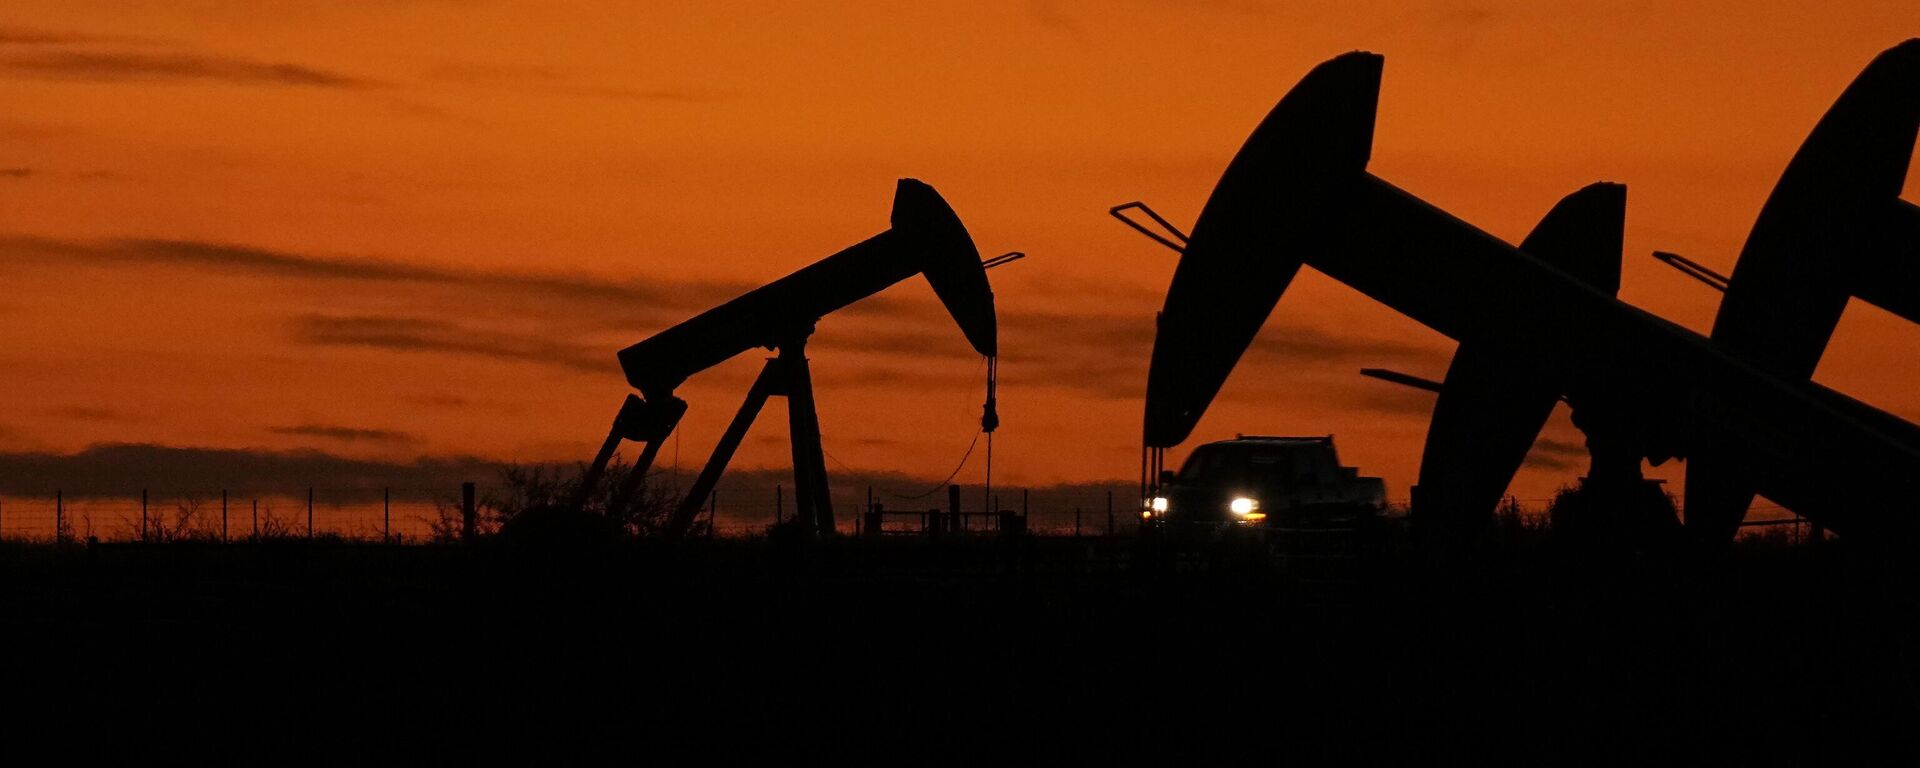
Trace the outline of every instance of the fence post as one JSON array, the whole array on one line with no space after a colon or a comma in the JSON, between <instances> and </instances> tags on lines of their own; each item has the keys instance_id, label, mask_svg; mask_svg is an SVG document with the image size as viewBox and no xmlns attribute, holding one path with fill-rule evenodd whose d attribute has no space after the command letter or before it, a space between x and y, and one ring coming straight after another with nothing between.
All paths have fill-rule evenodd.
<instances>
[{"instance_id":1,"label":"fence post","mask_svg":"<svg viewBox=\"0 0 1920 768\"><path fill-rule=\"evenodd\" d=\"M63 490L56 490L56 543L58 543L63 539L65 530L64 519Z\"/></svg>"},{"instance_id":2,"label":"fence post","mask_svg":"<svg viewBox=\"0 0 1920 768\"><path fill-rule=\"evenodd\" d=\"M1074 530L1074 538L1079 539L1081 536L1081 510L1077 505L1074 509L1074 519L1075 523Z\"/></svg>"},{"instance_id":3,"label":"fence post","mask_svg":"<svg viewBox=\"0 0 1920 768\"><path fill-rule=\"evenodd\" d=\"M252 500L252 515L251 519L252 523L252 531L251 538L257 540L259 536L258 503L257 497Z\"/></svg>"},{"instance_id":4,"label":"fence post","mask_svg":"<svg viewBox=\"0 0 1920 768\"><path fill-rule=\"evenodd\" d=\"M383 543L392 543L391 528L390 487L383 488Z\"/></svg>"},{"instance_id":5,"label":"fence post","mask_svg":"<svg viewBox=\"0 0 1920 768\"><path fill-rule=\"evenodd\" d=\"M222 534L221 539L223 543L229 542L229 510L228 491L223 489L221 499L222 523Z\"/></svg>"},{"instance_id":6,"label":"fence post","mask_svg":"<svg viewBox=\"0 0 1920 768\"><path fill-rule=\"evenodd\" d=\"M475 500L476 486L474 482L463 482L461 507L462 521L462 541L471 543L477 536L476 504Z\"/></svg>"},{"instance_id":7,"label":"fence post","mask_svg":"<svg viewBox=\"0 0 1920 768\"><path fill-rule=\"evenodd\" d=\"M962 519L960 505L960 487L956 485L948 485L948 518L944 523L945 530L956 531L962 529ZM942 529L942 521L935 520L933 528Z\"/></svg>"},{"instance_id":8,"label":"fence post","mask_svg":"<svg viewBox=\"0 0 1920 768\"><path fill-rule=\"evenodd\" d=\"M776 488L775 525L781 524L783 513L783 488L781 484L776 484Z\"/></svg>"},{"instance_id":9,"label":"fence post","mask_svg":"<svg viewBox=\"0 0 1920 768\"><path fill-rule=\"evenodd\" d=\"M310 486L307 498L307 521L306 538L311 541L314 534L313 524L314 514L314 489Z\"/></svg>"},{"instance_id":10,"label":"fence post","mask_svg":"<svg viewBox=\"0 0 1920 768\"><path fill-rule=\"evenodd\" d=\"M141 497L141 530L140 539L143 543L147 541L148 537L148 491L142 488Z\"/></svg>"},{"instance_id":11,"label":"fence post","mask_svg":"<svg viewBox=\"0 0 1920 768\"><path fill-rule=\"evenodd\" d=\"M717 534L717 490L710 493L709 510L709 540L713 539Z\"/></svg>"}]
</instances>

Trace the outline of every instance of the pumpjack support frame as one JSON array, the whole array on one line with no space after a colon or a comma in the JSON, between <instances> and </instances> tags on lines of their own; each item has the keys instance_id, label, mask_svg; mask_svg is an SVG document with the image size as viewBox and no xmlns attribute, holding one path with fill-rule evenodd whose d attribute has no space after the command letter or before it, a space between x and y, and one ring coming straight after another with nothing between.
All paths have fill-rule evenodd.
<instances>
[{"instance_id":1,"label":"pumpjack support frame","mask_svg":"<svg viewBox=\"0 0 1920 768\"><path fill-rule=\"evenodd\" d=\"M640 490L664 440L678 424L688 406L673 393L689 377L758 346L778 352L768 360L698 478L666 521L667 536L685 535L769 397L786 397L798 511L793 524L813 534L831 535L835 528L817 411L805 348L817 322L824 316L917 274L924 275L970 345L989 359L997 355L997 327L992 294L976 247L956 214L932 187L913 179L901 179L896 189L889 229L621 350L618 358L628 381L640 394L629 394L593 463L583 476L576 509L590 497L622 440L645 442L645 448L610 500L610 508L621 509ZM1019 258L1018 253L996 258L994 265ZM986 428L992 417L990 392Z\"/></svg>"},{"instance_id":2,"label":"pumpjack support frame","mask_svg":"<svg viewBox=\"0 0 1920 768\"><path fill-rule=\"evenodd\" d=\"M690 528L752 425L770 397L786 397L796 496L795 527L823 534L834 533L835 524L809 367L804 351L806 338L780 345L778 356L768 359L747 394L738 412L718 441L706 464L679 504L669 522L668 530L684 532Z\"/></svg>"}]
</instances>

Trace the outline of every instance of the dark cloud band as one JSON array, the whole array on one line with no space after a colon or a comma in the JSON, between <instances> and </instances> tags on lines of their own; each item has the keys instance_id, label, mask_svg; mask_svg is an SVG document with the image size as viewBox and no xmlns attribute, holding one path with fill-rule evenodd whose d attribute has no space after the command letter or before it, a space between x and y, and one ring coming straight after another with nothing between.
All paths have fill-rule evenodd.
<instances>
[{"instance_id":1,"label":"dark cloud band","mask_svg":"<svg viewBox=\"0 0 1920 768\"><path fill-rule=\"evenodd\" d=\"M0 54L0 72L19 78L48 79L93 82L209 81L243 85L266 85L358 89L380 87L379 82L303 65L181 53L142 53L69 50L46 50L35 48L22 52Z\"/></svg>"}]
</instances>

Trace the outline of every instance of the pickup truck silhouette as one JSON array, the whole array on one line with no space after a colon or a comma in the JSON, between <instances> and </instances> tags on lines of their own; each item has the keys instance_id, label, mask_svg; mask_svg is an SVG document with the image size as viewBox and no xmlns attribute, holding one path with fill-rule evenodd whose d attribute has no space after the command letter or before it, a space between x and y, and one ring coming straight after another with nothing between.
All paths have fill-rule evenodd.
<instances>
[{"instance_id":1,"label":"pickup truck silhouette","mask_svg":"<svg viewBox=\"0 0 1920 768\"><path fill-rule=\"evenodd\" d=\"M1340 465L1332 436L1304 437L1241 435L1235 439L1204 444L1194 449L1178 472L1163 472L1159 486L1144 502L1142 523L1155 527L1233 527L1238 526L1315 527L1348 525L1380 514L1385 508L1385 487L1382 478L1360 476L1357 468Z\"/></svg>"}]
</instances>

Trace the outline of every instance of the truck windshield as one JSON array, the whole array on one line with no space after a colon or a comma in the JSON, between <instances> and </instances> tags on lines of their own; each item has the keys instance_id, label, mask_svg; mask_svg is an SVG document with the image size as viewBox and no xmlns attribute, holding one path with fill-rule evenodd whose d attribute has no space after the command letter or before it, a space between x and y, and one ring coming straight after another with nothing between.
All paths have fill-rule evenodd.
<instances>
[{"instance_id":1,"label":"truck windshield","mask_svg":"<svg viewBox=\"0 0 1920 768\"><path fill-rule=\"evenodd\" d=\"M1314 451L1294 446L1230 446L1212 445L1198 447L1182 467L1178 477L1184 482L1257 486L1286 485L1290 486L1319 485L1332 482L1332 466Z\"/></svg>"}]
</instances>

